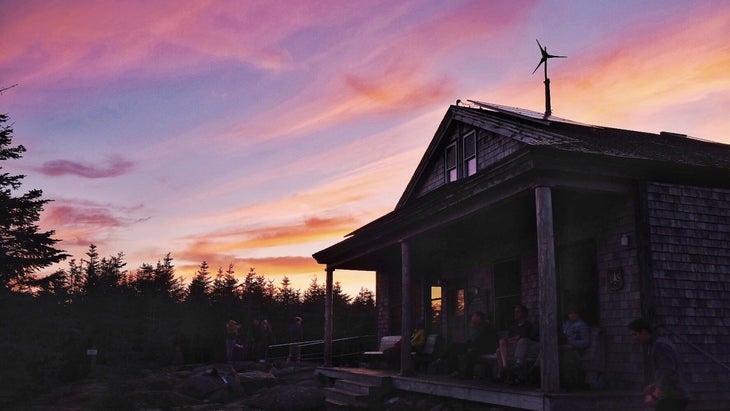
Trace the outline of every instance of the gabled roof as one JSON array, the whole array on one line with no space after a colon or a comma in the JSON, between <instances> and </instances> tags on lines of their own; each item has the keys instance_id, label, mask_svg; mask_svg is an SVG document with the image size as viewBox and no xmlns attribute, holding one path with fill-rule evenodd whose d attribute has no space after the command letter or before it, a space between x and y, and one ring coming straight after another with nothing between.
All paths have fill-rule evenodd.
<instances>
[{"instance_id":1,"label":"gabled roof","mask_svg":"<svg viewBox=\"0 0 730 411\"><path fill-rule=\"evenodd\" d=\"M702 181L704 184L730 187L730 145L707 141L670 133L655 134L583 124L527 110L471 101L472 106L454 105L450 106L395 209L349 234L344 240L312 255L319 262L336 266L385 247L405 235L412 234L439 222L465 215L504 195L512 195L529 185L529 176L544 172L546 166L562 170L579 171L584 176L593 178L646 179L688 184ZM441 161L442 150L449 128L456 123L464 123L522 143L525 148L472 176L446 184L416 198L416 189L433 161ZM527 180L516 177L526 175Z\"/></svg>"},{"instance_id":2,"label":"gabled roof","mask_svg":"<svg viewBox=\"0 0 730 411\"><path fill-rule=\"evenodd\" d=\"M450 126L455 122L460 122L491 131L503 137L510 138L532 147L538 147L550 150L596 155L620 159L672 163L705 168L717 168L730 170L730 145L708 141L673 133L663 133L657 134L591 125L581 123L524 109L468 100L471 106L451 105L396 207L400 208L410 201L424 173L436 156L441 155L440 148Z\"/></svg>"}]
</instances>

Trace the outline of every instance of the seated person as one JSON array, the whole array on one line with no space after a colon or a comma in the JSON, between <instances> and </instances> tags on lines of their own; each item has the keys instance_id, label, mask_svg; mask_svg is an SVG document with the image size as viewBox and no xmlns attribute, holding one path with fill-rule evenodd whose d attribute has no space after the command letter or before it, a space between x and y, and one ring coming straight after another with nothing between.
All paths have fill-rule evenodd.
<instances>
[{"instance_id":1,"label":"seated person","mask_svg":"<svg viewBox=\"0 0 730 411\"><path fill-rule=\"evenodd\" d=\"M568 319L562 323L562 333L560 336L559 364L561 389L578 389L585 386L585 373L581 359L581 355L590 345L591 341L590 330L588 326L580 317L578 310L574 307L568 308Z\"/></svg>"},{"instance_id":2,"label":"seated person","mask_svg":"<svg viewBox=\"0 0 730 411\"><path fill-rule=\"evenodd\" d=\"M462 378L472 379L473 371L473 367L478 361L479 356L491 352L490 347L494 346L496 342L496 332L492 326L486 321L484 312L478 311L473 313L470 319L470 329L468 338L461 352L456 351L457 370L453 375Z\"/></svg>"},{"instance_id":3,"label":"seated person","mask_svg":"<svg viewBox=\"0 0 730 411\"><path fill-rule=\"evenodd\" d=\"M500 339L496 352L497 366L497 381L503 380L505 371L508 367L510 359L514 359L514 367L518 369L525 365L525 361L528 356L533 357L537 357L539 350L538 335L537 330L527 318L528 309L523 305L519 304L514 307L514 323L509 331L508 337Z\"/></svg>"},{"instance_id":4,"label":"seated person","mask_svg":"<svg viewBox=\"0 0 730 411\"><path fill-rule=\"evenodd\" d=\"M412 333L411 338L411 350L417 353L421 353L424 347L426 340L426 336L425 325L423 320L419 320L416 325Z\"/></svg>"},{"instance_id":5,"label":"seated person","mask_svg":"<svg viewBox=\"0 0 730 411\"><path fill-rule=\"evenodd\" d=\"M423 320L419 320L412 332L410 342L411 340L411 352L420 353L425 345L426 337L425 325ZM400 366L401 344L401 339L394 346L384 351L383 356L388 363L396 366Z\"/></svg>"},{"instance_id":6,"label":"seated person","mask_svg":"<svg viewBox=\"0 0 730 411\"><path fill-rule=\"evenodd\" d=\"M562 331L561 348L566 349L584 350L590 346L591 339L590 332L588 325L581 319L578 310L574 307L568 308L568 319L562 323Z\"/></svg>"}]
</instances>

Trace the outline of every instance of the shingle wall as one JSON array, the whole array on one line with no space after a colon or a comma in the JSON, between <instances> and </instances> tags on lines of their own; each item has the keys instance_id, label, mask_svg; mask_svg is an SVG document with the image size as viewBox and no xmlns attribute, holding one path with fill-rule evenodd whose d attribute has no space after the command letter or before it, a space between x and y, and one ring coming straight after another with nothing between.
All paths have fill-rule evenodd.
<instances>
[{"instance_id":1,"label":"shingle wall","mask_svg":"<svg viewBox=\"0 0 730 411\"><path fill-rule=\"evenodd\" d=\"M655 322L666 326L661 332L674 332L719 361L730 365L730 190L651 183L647 185L647 193L653 287ZM730 372L697 351L678 337L674 336L674 340L682 356L692 390L697 398L727 400L730 404Z\"/></svg>"},{"instance_id":2,"label":"shingle wall","mask_svg":"<svg viewBox=\"0 0 730 411\"><path fill-rule=\"evenodd\" d=\"M596 238L596 267L598 278L598 297L600 325L604 333L606 352L606 384L608 388L640 390L644 384L642 365L643 357L641 347L632 340L627 325L633 319L641 315L641 301L640 282L635 230L636 223L635 204L632 196L626 196L624 200L616 203L605 213L606 217ZM609 277L617 270L622 275L623 283L619 286L610 284ZM629 244L621 245L621 239L625 234Z\"/></svg>"}]
</instances>

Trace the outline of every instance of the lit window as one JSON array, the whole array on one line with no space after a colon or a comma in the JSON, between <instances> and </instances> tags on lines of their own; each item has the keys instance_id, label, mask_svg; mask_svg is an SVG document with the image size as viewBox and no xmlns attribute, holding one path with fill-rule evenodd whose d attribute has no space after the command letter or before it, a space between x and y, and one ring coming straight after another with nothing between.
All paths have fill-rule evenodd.
<instances>
[{"instance_id":1,"label":"lit window","mask_svg":"<svg viewBox=\"0 0 730 411\"><path fill-rule=\"evenodd\" d=\"M476 140L475 133L476 132L472 131L464 136L463 141L464 165L464 172L466 176L470 176L476 173L477 169L476 154Z\"/></svg>"},{"instance_id":2,"label":"lit window","mask_svg":"<svg viewBox=\"0 0 730 411\"><path fill-rule=\"evenodd\" d=\"M431 322L435 329L439 328L441 323L442 305L441 287L437 286L431 286Z\"/></svg>"},{"instance_id":3,"label":"lit window","mask_svg":"<svg viewBox=\"0 0 730 411\"><path fill-rule=\"evenodd\" d=\"M456 181L458 177L457 164L457 159L456 144L450 144L446 149L446 156L445 160L446 164L446 178L447 182L451 182Z\"/></svg>"}]
</instances>

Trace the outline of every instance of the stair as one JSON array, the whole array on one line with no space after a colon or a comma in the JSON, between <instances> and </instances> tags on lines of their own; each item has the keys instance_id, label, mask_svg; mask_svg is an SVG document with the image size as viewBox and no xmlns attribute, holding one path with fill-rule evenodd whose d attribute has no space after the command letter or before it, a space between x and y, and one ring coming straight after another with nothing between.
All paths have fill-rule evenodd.
<instances>
[{"instance_id":1,"label":"stair","mask_svg":"<svg viewBox=\"0 0 730 411\"><path fill-rule=\"evenodd\" d=\"M380 409L384 395L390 390L391 384L390 377L386 376L378 376L358 374L349 374L334 379L333 386L325 388L326 405L327 411L342 410L373 410Z\"/></svg>"}]
</instances>

